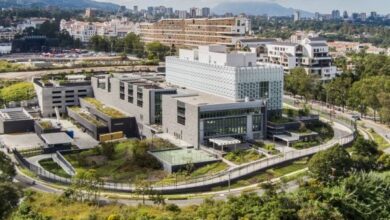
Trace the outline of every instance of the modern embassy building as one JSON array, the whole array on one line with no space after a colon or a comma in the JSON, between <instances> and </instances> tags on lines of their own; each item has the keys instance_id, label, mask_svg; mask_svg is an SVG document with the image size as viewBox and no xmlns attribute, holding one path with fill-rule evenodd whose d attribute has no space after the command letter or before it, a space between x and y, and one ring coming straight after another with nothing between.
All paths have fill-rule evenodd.
<instances>
[{"instance_id":1,"label":"modern embassy building","mask_svg":"<svg viewBox=\"0 0 390 220\"><path fill-rule=\"evenodd\" d=\"M79 105L79 98L87 97L91 97L93 93L90 81L85 76L81 75L69 75L62 79L50 79L34 78L33 82L35 90L36 91L42 117L55 117L57 113L62 114L66 113L66 108L70 106L75 106Z\"/></svg>"},{"instance_id":2,"label":"modern embassy building","mask_svg":"<svg viewBox=\"0 0 390 220\"><path fill-rule=\"evenodd\" d=\"M227 52L227 47L220 45L213 45L209 46L201 46L197 49L191 50L180 49L178 57L166 57L166 82L177 86L188 92L163 97L163 126L163 131L196 146L209 144L210 139L222 137L232 137L242 140L263 139L266 134L267 113L271 114L280 113L282 106L283 80L283 69L278 65L256 63L256 54L248 52ZM171 111L164 111L167 107Z\"/></svg>"}]
</instances>

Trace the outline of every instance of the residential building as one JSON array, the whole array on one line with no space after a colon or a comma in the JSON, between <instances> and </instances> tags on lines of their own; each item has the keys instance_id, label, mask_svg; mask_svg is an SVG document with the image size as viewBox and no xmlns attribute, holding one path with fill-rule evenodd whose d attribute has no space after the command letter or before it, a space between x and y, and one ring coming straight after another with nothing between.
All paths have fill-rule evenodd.
<instances>
[{"instance_id":1,"label":"residential building","mask_svg":"<svg viewBox=\"0 0 390 220\"><path fill-rule=\"evenodd\" d=\"M17 30L16 29L11 27L7 28L3 27L0 27L0 42L8 41L8 42L12 41L17 33Z\"/></svg>"},{"instance_id":2,"label":"residential building","mask_svg":"<svg viewBox=\"0 0 390 220\"><path fill-rule=\"evenodd\" d=\"M96 9L90 8L86 8L85 12L85 16L86 18L90 18L96 16Z\"/></svg>"},{"instance_id":3,"label":"residential building","mask_svg":"<svg viewBox=\"0 0 390 220\"><path fill-rule=\"evenodd\" d=\"M337 72L336 67L332 65L332 59L328 52L329 50L326 40L321 38L315 37L317 38L307 38L303 39L300 43L284 42L277 42L271 43L266 45L267 49L268 62L282 65L286 73L292 69L298 67L304 67L308 74L313 74L319 76L323 80L327 80L331 79L335 77Z\"/></svg>"},{"instance_id":4,"label":"residential building","mask_svg":"<svg viewBox=\"0 0 390 220\"><path fill-rule=\"evenodd\" d=\"M178 10L174 13L180 18L178 19L186 19L187 17L187 11L185 10Z\"/></svg>"},{"instance_id":5,"label":"residential building","mask_svg":"<svg viewBox=\"0 0 390 220\"><path fill-rule=\"evenodd\" d=\"M50 20L49 18L35 17L31 17L33 18L24 19L22 23L18 24L16 28L18 32L22 32L26 29L28 28L32 28L36 29L40 27L43 23Z\"/></svg>"},{"instance_id":6,"label":"residential building","mask_svg":"<svg viewBox=\"0 0 390 220\"><path fill-rule=\"evenodd\" d=\"M60 25L60 30L66 30L70 35L76 39L80 39L84 43L89 42L92 37L96 35L102 36L113 37L123 37L130 33L134 33L138 34L139 28L139 24L126 20L128 19L122 18L124 19L113 19L109 21L105 22L86 22L74 20L65 21L67 20L61 20Z\"/></svg>"},{"instance_id":7,"label":"residential building","mask_svg":"<svg viewBox=\"0 0 390 220\"><path fill-rule=\"evenodd\" d=\"M63 79L50 79L34 78L33 80L35 91L36 91L41 114L44 117L54 117L58 114L62 115L62 114L66 113L66 107L79 105L79 98L86 97L93 97L93 92L90 81L85 76L79 75L70 75Z\"/></svg>"},{"instance_id":8,"label":"residential building","mask_svg":"<svg viewBox=\"0 0 390 220\"><path fill-rule=\"evenodd\" d=\"M237 40L243 38L248 32L249 28L247 27L250 23L246 17L232 17L228 18L206 18L184 19L163 19L154 23L140 23L140 34L143 41L147 43L155 41L158 41L166 45L173 46L186 46L195 47L200 45L219 44L230 46L234 46Z\"/></svg>"},{"instance_id":9,"label":"residential building","mask_svg":"<svg viewBox=\"0 0 390 220\"><path fill-rule=\"evenodd\" d=\"M7 54L11 53L12 49L12 44L10 43L0 43L0 54Z\"/></svg>"},{"instance_id":10,"label":"residential building","mask_svg":"<svg viewBox=\"0 0 390 220\"><path fill-rule=\"evenodd\" d=\"M198 13L199 15L199 8L193 7L191 9L190 7L189 14L190 18L196 18L197 16Z\"/></svg>"}]
</instances>

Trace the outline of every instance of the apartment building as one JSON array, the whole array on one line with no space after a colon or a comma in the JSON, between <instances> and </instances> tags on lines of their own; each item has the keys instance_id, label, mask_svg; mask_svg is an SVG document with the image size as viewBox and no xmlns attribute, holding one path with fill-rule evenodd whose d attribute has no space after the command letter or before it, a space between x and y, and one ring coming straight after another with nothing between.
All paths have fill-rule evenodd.
<instances>
[{"instance_id":1,"label":"apartment building","mask_svg":"<svg viewBox=\"0 0 390 220\"><path fill-rule=\"evenodd\" d=\"M130 33L134 33L138 34L139 24L129 21L126 19L112 19L111 21L103 22L86 22L74 20L65 21L67 20L61 20L60 25L60 30L66 30L70 35L76 39L80 39L81 41L85 43L89 42L92 37L96 35L110 37L123 37Z\"/></svg>"},{"instance_id":2,"label":"apartment building","mask_svg":"<svg viewBox=\"0 0 390 220\"><path fill-rule=\"evenodd\" d=\"M243 38L250 30L250 21L244 17L232 17L228 18L203 18L181 19L163 19L154 23L140 23L140 34L144 42L148 43L149 42L158 41L169 46L185 46L194 47L200 45L218 44L230 46L234 46L237 40Z\"/></svg>"},{"instance_id":3,"label":"apartment building","mask_svg":"<svg viewBox=\"0 0 390 220\"><path fill-rule=\"evenodd\" d=\"M219 96L233 101L256 100L260 100L264 99L268 100L267 106L268 110L277 112L282 109L283 77L283 70L280 65L275 65L267 63L257 64L257 60L256 53L239 51L227 52L227 48L222 45L213 45L209 46L200 46L196 49L191 50L185 49L180 49L178 57L166 57L166 81L172 84Z\"/></svg>"},{"instance_id":4,"label":"apartment building","mask_svg":"<svg viewBox=\"0 0 390 220\"><path fill-rule=\"evenodd\" d=\"M79 105L79 98L88 97L92 97L93 93L91 85L90 80L86 79L84 75L70 75L63 79L50 79L34 78L33 81L34 87L37 94L38 102L40 107L41 115L44 117L55 117L57 113L62 114L66 113L66 108L70 106L75 106Z\"/></svg>"},{"instance_id":5,"label":"apartment building","mask_svg":"<svg viewBox=\"0 0 390 220\"><path fill-rule=\"evenodd\" d=\"M16 34L17 34L17 30L15 28L9 27L5 28L7 27L0 27L0 40L1 42L8 41L8 42L13 40Z\"/></svg>"}]
</instances>

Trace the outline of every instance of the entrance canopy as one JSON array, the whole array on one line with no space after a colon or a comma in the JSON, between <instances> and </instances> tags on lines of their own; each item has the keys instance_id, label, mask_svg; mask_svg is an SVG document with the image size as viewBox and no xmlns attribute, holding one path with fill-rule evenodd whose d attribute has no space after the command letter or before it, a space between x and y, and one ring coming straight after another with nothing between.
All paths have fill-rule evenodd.
<instances>
[{"instance_id":1,"label":"entrance canopy","mask_svg":"<svg viewBox=\"0 0 390 220\"><path fill-rule=\"evenodd\" d=\"M236 144L240 144L241 142L241 141L232 137L221 137L219 138L213 138L209 139L210 142L219 146L223 146Z\"/></svg>"}]
</instances>

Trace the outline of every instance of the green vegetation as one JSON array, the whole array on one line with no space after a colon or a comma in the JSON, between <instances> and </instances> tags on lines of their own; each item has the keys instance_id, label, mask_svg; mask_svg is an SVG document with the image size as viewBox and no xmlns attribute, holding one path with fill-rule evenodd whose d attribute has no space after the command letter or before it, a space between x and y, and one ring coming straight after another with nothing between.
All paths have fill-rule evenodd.
<instances>
[{"instance_id":1,"label":"green vegetation","mask_svg":"<svg viewBox=\"0 0 390 220\"><path fill-rule=\"evenodd\" d=\"M32 83L28 82L19 82L6 87L5 87L0 90L0 96L2 101L7 102L16 101L29 100L35 97L35 93L34 88Z\"/></svg>"},{"instance_id":2,"label":"green vegetation","mask_svg":"<svg viewBox=\"0 0 390 220\"><path fill-rule=\"evenodd\" d=\"M10 158L8 158L6 154L1 151L0 152L0 208L0 219L6 219L12 211L18 204L21 196L21 192L19 188L12 181L16 173L15 169L12 162Z\"/></svg>"},{"instance_id":3,"label":"green vegetation","mask_svg":"<svg viewBox=\"0 0 390 220\"><path fill-rule=\"evenodd\" d=\"M333 138L334 134L332 127L328 124L321 121L318 121L318 122L305 125L302 122L300 129L296 132L303 134L314 132L315 132L319 135L316 138L308 141L299 141L292 143L291 147L295 148L296 149L303 149L313 147L323 143L325 143Z\"/></svg>"},{"instance_id":4,"label":"green vegetation","mask_svg":"<svg viewBox=\"0 0 390 220\"><path fill-rule=\"evenodd\" d=\"M146 179L150 181L157 181L166 176L167 174L161 169L160 164L156 159L147 153L149 146L146 141L130 140L128 141L113 143L113 149L110 149L109 142L103 146L76 154L65 155L65 158L76 168L77 172L88 171L86 170L95 169L96 175L105 181L109 181L127 183L134 181L138 178Z\"/></svg>"},{"instance_id":5,"label":"green vegetation","mask_svg":"<svg viewBox=\"0 0 390 220\"><path fill-rule=\"evenodd\" d=\"M82 111L80 107L68 107L75 112L80 116L91 123L99 127L104 126L105 126L105 124L94 117L93 116Z\"/></svg>"},{"instance_id":6,"label":"green vegetation","mask_svg":"<svg viewBox=\"0 0 390 220\"><path fill-rule=\"evenodd\" d=\"M194 171L190 173L190 175L192 178L201 176L213 174L226 170L228 167L228 165L222 162L216 162L218 163L213 163L202 167L194 170Z\"/></svg>"},{"instance_id":7,"label":"green vegetation","mask_svg":"<svg viewBox=\"0 0 390 220\"><path fill-rule=\"evenodd\" d=\"M147 44L146 47L146 51L148 55L148 59L151 60L165 60L165 56L169 55L170 51L170 47L164 45L159 42L155 41L157 42L152 42Z\"/></svg>"},{"instance_id":8,"label":"green vegetation","mask_svg":"<svg viewBox=\"0 0 390 220\"><path fill-rule=\"evenodd\" d=\"M390 123L390 67L390 57L385 55L366 54L364 51L359 53L353 53L349 54L345 61L341 63L339 67L343 69L344 73L328 82L322 82L304 73L304 69L294 69L290 74L285 76L285 90L293 95L299 95L304 97L306 101L309 99L314 99L326 102L330 104L340 106L343 110L346 106L350 109L358 111L363 115L379 116L381 122L386 123ZM347 65L355 67L351 70L347 69Z\"/></svg>"},{"instance_id":9,"label":"green vegetation","mask_svg":"<svg viewBox=\"0 0 390 220\"><path fill-rule=\"evenodd\" d=\"M269 121L276 124L283 124L291 122L293 122L293 120L289 118L278 116L274 116L270 118Z\"/></svg>"},{"instance_id":10,"label":"green vegetation","mask_svg":"<svg viewBox=\"0 0 390 220\"><path fill-rule=\"evenodd\" d=\"M90 43L90 47L95 51L103 51L108 52L112 51L117 52L122 52L136 55L139 57L143 57L145 52L144 49L144 44L141 40L139 36L133 33L130 33L123 38L105 37L96 35L91 38Z\"/></svg>"},{"instance_id":11,"label":"green vegetation","mask_svg":"<svg viewBox=\"0 0 390 220\"><path fill-rule=\"evenodd\" d=\"M230 152L225 155L224 158L236 164L242 164L258 160L264 157L264 155L260 153L253 149L249 149L251 150L239 150Z\"/></svg>"},{"instance_id":12,"label":"green vegetation","mask_svg":"<svg viewBox=\"0 0 390 220\"><path fill-rule=\"evenodd\" d=\"M368 131L370 135L374 138L374 142L378 145L378 149L380 150L384 150L390 147L390 143L380 135L373 130L374 129L369 129Z\"/></svg>"},{"instance_id":13,"label":"green vegetation","mask_svg":"<svg viewBox=\"0 0 390 220\"><path fill-rule=\"evenodd\" d=\"M54 127L51 121L42 120L38 122L41 127L45 130L53 129Z\"/></svg>"},{"instance_id":14,"label":"green vegetation","mask_svg":"<svg viewBox=\"0 0 390 220\"><path fill-rule=\"evenodd\" d=\"M86 97L82 99L93 105L97 108L96 109L105 114L113 118L122 118L126 116L121 112L113 108L106 106L102 103L96 99L94 98L88 97Z\"/></svg>"},{"instance_id":15,"label":"green vegetation","mask_svg":"<svg viewBox=\"0 0 390 220\"><path fill-rule=\"evenodd\" d=\"M0 72L10 72L19 71L28 70L28 69L25 65L21 64L11 63L7 61L3 60L0 60Z\"/></svg>"},{"instance_id":16,"label":"green vegetation","mask_svg":"<svg viewBox=\"0 0 390 220\"><path fill-rule=\"evenodd\" d=\"M39 161L39 164L46 170L52 173L62 177L68 178L72 177L64 171L59 165L50 158L48 159L46 159Z\"/></svg>"},{"instance_id":17,"label":"green vegetation","mask_svg":"<svg viewBox=\"0 0 390 220\"><path fill-rule=\"evenodd\" d=\"M267 152L269 154L275 155L280 153L280 151L275 148L275 144L271 143L269 143L265 144L264 142L260 141L256 141L253 145L254 148L261 148Z\"/></svg>"}]
</instances>

